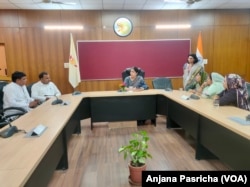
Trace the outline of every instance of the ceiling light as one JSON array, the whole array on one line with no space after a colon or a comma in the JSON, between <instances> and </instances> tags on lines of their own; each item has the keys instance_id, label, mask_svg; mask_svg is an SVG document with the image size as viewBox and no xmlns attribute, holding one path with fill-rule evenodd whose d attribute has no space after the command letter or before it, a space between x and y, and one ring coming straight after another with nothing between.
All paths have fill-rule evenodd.
<instances>
[{"instance_id":1,"label":"ceiling light","mask_svg":"<svg viewBox=\"0 0 250 187\"><path fill-rule=\"evenodd\" d=\"M191 25L189 24L181 24L177 25L156 25L155 28L158 29L186 29L191 28Z\"/></svg>"},{"instance_id":2,"label":"ceiling light","mask_svg":"<svg viewBox=\"0 0 250 187\"><path fill-rule=\"evenodd\" d=\"M47 26L45 24L44 29L47 30L82 30L83 28L84 27L80 25L76 26L72 25L64 26L53 25Z\"/></svg>"}]
</instances>

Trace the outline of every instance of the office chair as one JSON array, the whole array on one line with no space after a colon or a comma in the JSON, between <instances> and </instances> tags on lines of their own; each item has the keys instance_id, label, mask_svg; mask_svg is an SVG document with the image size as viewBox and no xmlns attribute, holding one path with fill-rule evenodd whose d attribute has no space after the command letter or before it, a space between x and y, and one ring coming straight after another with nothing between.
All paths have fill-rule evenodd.
<instances>
[{"instance_id":1,"label":"office chair","mask_svg":"<svg viewBox=\"0 0 250 187\"><path fill-rule=\"evenodd\" d=\"M250 104L250 82L246 82L246 86L248 91L248 101Z\"/></svg>"},{"instance_id":2,"label":"office chair","mask_svg":"<svg viewBox=\"0 0 250 187\"><path fill-rule=\"evenodd\" d=\"M158 77L152 80L152 84L154 89L163 89L167 91L172 91L173 89L172 83L170 78L164 77ZM156 124L156 118L155 121L152 122ZM157 116L156 117L157 119Z\"/></svg>"},{"instance_id":3,"label":"office chair","mask_svg":"<svg viewBox=\"0 0 250 187\"><path fill-rule=\"evenodd\" d=\"M32 83L27 86L27 90L31 98L31 89L34 83L35 82Z\"/></svg>"},{"instance_id":4,"label":"office chair","mask_svg":"<svg viewBox=\"0 0 250 187\"><path fill-rule=\"evenodd\" d=\"M154 89L163 89L167 90L170 89L172 90L173 88L172 83L170 78L164 77L159 77L157 78L156 78L152 80L152 84Z\"/></svg>"},{"instance_id":5,"label":"office chair","mask_svg":"<svg viewBox=\"0 0 250 187\"><path fill-rule=\"evenodd\" d=\"M0 129L8 125L9 125L9 127L0 132L0 136L4 138L10 137L11 136L15 133L19 131L18 130L16 126L12 126L11 123L13 121L28 112L24 109L20 107L10 107L3 109L3 95L4 95L3 91L4 85L5 87L8 83L9 82L1 81L0 84ZM5 115L5 112L9 110L15 110L16 112L10 115Z\"/></svg>"},{"instance_id":6,"label":"office chair","mask_svg":"<svg viewBox=\"0 0 250 187\"><path fill-rule=\"evenodd\" d=\"M130 69L132 68L126 68L122 73L122 78L123 82L124 80L127 76L130 76ZM145 73L144 70L143 70L140 68L138 68L139 72L138 71L138 75L142 76L144 78L145 77Z\"/></svg>"}]
</instances>

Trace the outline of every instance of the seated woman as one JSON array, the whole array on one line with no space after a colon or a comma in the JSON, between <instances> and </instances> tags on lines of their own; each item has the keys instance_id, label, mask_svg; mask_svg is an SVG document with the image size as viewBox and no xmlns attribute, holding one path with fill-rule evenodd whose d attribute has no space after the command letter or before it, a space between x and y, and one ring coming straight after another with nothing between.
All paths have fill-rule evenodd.
<instances>
[{"instance_id":1,"label":"seated woman","mask_svg":"<svg viewBox=\"0 0 250 187\"><path fill-rule=\"evenodd\" d=\"M145 82L142 76L139 76L138 73L139 71L137 67L132 67L130 70L130 76L128 76L124 79L124 83L126 87L125 90L130 91L140 91L145 90L149 88L147 84Z\"/></svg>"},{"instance_id":2,"label":"seated woman","mask_svg":"<svg viewBox=\"0 0 250 187\"><path fill-rule=\"evenodd\" d=\"M203 85L207 78L207 73L203 71L200 71L196 76L194 80L190 84L186 86L186 89L190 92L194 93L198 93L201 89L200 89L202 85Z\"/></svg>"},{"instance_id":3,"label":"seated woman","mask_svg":"<svg viewBox=\"0 0 250 187\"><path fill-rule=\"evenodd\" d=\"M214 72L212 72L207 78L207 79L201 86L201 87L198 92L202 93L201 94L201 97L206 98L213 98L215 94L216 95L220 93L224 90L223 81L224 83L224 78L221 74Z\"/></svg>"},{"instance_id":4,"label":"seated woman","mask_svg":"<svg viewBox=\"0 0 250 187\"><path fill-rule=\"evenodd\" d=\"M140 91L145 90L149 88L147 84L145 82L143 78L143 77L138 75L139 69L136 67L132 67L130 70L130 76L128 76L124 79L124 83L126 87L125 89L128 91ZM139 126L144 124L146 120L137 120L137 125ZM153 120L150 121L153 123L155 123L155 121Z\"/></svg>"},{"instance_id":5,"label":"seated woman","mask_svg":"<svg viewBox=\"0 0 250 187\"><path fill-rule=\"evenodd\" d=\"M248 92L246 86L245 80L238 75L236 74L229 74L225 76L223 85L225 89L219 94L213 98L219 100L219 105L222 106L229 105L236 106L239 108L247 110L250 110L249 108L249 104L247 99L248 97Z\"/></svg>"}]
</instances>

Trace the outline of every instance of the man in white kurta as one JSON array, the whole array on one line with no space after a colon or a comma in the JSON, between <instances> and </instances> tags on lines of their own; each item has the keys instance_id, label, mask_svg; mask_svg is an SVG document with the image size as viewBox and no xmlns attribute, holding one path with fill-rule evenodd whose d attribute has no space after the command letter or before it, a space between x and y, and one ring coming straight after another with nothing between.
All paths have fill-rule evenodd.
<instances>
[{"instance_id":1,"label":"man in white kurta","mask_svg":"<svg viewBox=\"0 0 250 187\"><path fill-rule=\"evenodd\" d=\"M3 99L3 108L14 107L20 107L26 110L27 112L31 110L37 106L38 105L38 101L30 97L26 87L27 78L25 73L16 71L12 75L12 82L5 86L3 89L4 94ZM5 115L8 115L13 114L18 111L15 110L9 110L5 112Z\"/></svg>"},{"instance_id":2,"label":"man in white kurta","mask_svg":"<svg viewBox=\"0 0 250 187\"><path fill-rule=\"evenodd\" d=\"M39 74L39 78L40 80L32 85L31 90L31 97L40 101L41 103L47 100L52 97L57 97L61 95L61 93L60 91L54 83L52 82L51 81L49 74L46 72L42 72Z\"/></svg>"}]
</instances>

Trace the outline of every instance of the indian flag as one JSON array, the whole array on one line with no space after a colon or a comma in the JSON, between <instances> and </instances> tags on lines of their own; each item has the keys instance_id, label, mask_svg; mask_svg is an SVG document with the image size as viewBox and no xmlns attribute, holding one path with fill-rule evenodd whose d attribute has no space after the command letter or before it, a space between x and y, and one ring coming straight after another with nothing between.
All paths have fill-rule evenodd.
<instances>
[{"instance_id":1,"label":"indian flag","mask_svg":"<svg viewBox=\"0 0 250 187\"><path fill-rule=\"evenodd\" d=\"M197 46L196 55L199 60L199 64L200 62L203 66L204 65L203 62L203 52L202 41L201 32L200 32L198 37Z\"/></svg>"}]
</instances>

